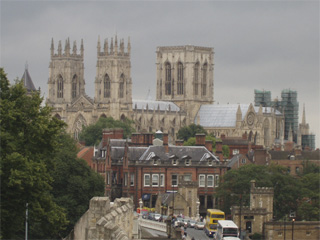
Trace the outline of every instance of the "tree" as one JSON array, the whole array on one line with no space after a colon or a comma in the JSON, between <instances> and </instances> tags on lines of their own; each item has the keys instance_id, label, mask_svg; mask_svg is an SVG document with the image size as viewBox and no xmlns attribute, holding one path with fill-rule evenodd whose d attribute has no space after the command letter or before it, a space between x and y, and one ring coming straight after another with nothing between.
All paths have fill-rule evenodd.
<instances>
[{"instance_id":1,"label":"tree","mask_svg":"<svg viewBox=\"0 0 320 240\"><path fill-rule=\"evenodd\" d=\"M230 150L228 145L223 145L222 148L222 153L224 157L228 158L230 154Z\"/></svg>"},{"instance_id":2,"label":"tree","mask_svg":"<svg viewBox=\"0 0 320 240\"><path fill-rule=\"evenodd\" d=\"M97 144L101 141L102 137L102 130L105 128L122 128L124 131L124 138L129 138L134 130L132 126L132 121L127 118L126 117L123 121L117 120L115 120L111 117L105 118L101 117L96 123L85 127L84 128L80 134L79 138L86 143L87 146L92 146Z\"/></svg>"},{"instance_id":3,"label":"tree","mask_svg":"<svg viewBox=\"0 0 320 240\"><path fill-rule=\"evenodd\" d=\"M217 192L217 196L219 196L223 203L222 208L227 214L230 213L230 207L233 205L239 205L239 195L242 195L243 203L242 201L243 206L249 205L250 183L251 180L255 180L257 186L266 187L274 187L274 216L279 219L290 212L290 210L297 210L297 200L299 200L300 193L300 182L286 172L286 169L280 166L263 166L251 164L243 166L236 170L230 170L221 179Z\"/></svg>"},{"instance_id":4,"label":"tree","mask_svg":"<svg viewBox=\"0 0 320 240\"><path fill-rule=\"evenodd\" d=\"M69 223L66 229L60 233L62 236L66 236L71 230L81 216L87 211L90 199L95 196L103 196L105 187L104 180L101 175L93 171L83 159L78 159L76 155L78 150L76 147L76 142L67 134L62 134L59 141L61 147L55 157L55 170L51 173L54 180L52 185L53 189L52 192L56 203L60 206L66 209L66 215Z\"/></svg>"},{"instance_id":5,"label":"tree","mask_svg":"<svg viewBox=\"0 0 320 240\"><path fill-rule=\"evenodd\" d=\"M194 124L189 124L191 125L181 128L180 129L177 134L177 138L186 141L191 137L196 137L194 136L198 133L205 133L207 136L207 133L202 126Z\"/></svg>"},{"instance_id":6,"label":"tree","mask_svg":"<svg viewBox=\"0 0 320 240\"><path fill-rule=\"evenodd\" d=\"M6 239L18 239L24 236L25 228L24 230L26 203L28 203L30 226L29 236L33 238L52 237L56 237L61 229L67 224L66 215L63 209L55 203L51 191L52 178L48 170L54 166L53 160L54 154L59 147L58 138L64 125L62 121L51 117L50 108L41 106L42 99L39 92L34 92L30 95L26 95L26 91L21 80L11 86L3 69L0 67L0 81L1 91L0 104L1 118L0 117L1 157L1 236ZM32 227L37 225L37 230ZM44 231L46 235L41 235Z\"/></svg>"}]
</instances>

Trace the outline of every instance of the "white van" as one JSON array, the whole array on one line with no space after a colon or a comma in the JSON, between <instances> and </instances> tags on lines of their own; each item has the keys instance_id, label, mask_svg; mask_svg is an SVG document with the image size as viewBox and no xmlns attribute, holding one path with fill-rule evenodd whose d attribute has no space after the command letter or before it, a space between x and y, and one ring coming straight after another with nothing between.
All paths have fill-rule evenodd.
<instances>
[{"instance_id":1,"label":"white van","mask_svg":"<svg viewBox=\"0 0 320 240\"><path fill-rule=\"evenodd\" d=\"M238 237L238 227L233 221L229 220L218 220L217 231L215 235L215 240L221 240L228 239L230 236L231 238L232 239L237 239Z\"/></svg>"}]
</instances>

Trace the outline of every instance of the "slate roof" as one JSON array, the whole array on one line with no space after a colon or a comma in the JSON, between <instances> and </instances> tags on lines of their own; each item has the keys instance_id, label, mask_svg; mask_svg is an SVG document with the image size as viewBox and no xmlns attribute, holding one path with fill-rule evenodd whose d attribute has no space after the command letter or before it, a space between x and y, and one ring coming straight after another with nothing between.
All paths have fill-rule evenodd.
<instances>
[{"instance_id":1,"label":"slate roof","mask_svg":"<svg viewBox=\"0 0 320 240\"><path fill-rule=\"evenodd\" d=\"M160 111L169 111L169 109L172 111L180 111L180 109L175 103L171 102L164 101L146 100L137 100L133 99L132 102L132 108L135 109L137 108L139 110L146 110L148 105L148 109L151 110L158 110L159 107Z\"/></svg>"},{"instance_id":2,"label":"slate roof","mask_svg":"<svg viewBox=\"0 0 320 240\"><path fill-rule=\"evenodd\" d=\"M22 78L24 85L28 92L35 91L36 91L36 89L33 83L32 79L30 75L27 67L26 67L23 75Z\"/></svg>"},{"instance_id":3,"label":"slate roof","mask_svg":"<svg viewBox=\"0 0 320 240\"><path fill-rule=\"evenodd\" d=\"M242 119L243 121L249 108L250 104L229 104L215 105L211 104L209 105L201 105L201 106L195 118L195 122L197 122L198 116L200 121L199 124L204 127L236 127L236 115L239 105L242 113ZM270 113L274 110L269 107L262 107L263 113ZM256 114L259 110L259 107L254 107ZM283 115L278 111L276 110L276 115Z\"/></svg>"},{"instance_id":4,"label":"slate roof","mask_svg":"<svg viewBox=\"0 0 320 240\"><path fill-rule=\"evenodd\" d=\"M203 161L207 160L208 157L212 157L215 160L219 162L219 161L215 155L210 152L203 146L169 146L169 150L167 154L164 146L149 146L145 153L141 156L139 160L141 161L146 160L151 160L150 156L148 159L148 156L154 155L158 156L161 160L165 160L163 161L169 160L170 156L174 155L178 157L178 159L182 159L185 156L189 156L191 159L191 161L199 160L197 161Z\"/></svg>"},{"instance_id":5,"label":"slate roof","mask_svg":"<svg viewBox=\"0 0 320 240\"><path fill-rule=\"evenodd\" d=\"M295 155L295 159L298 160L320 160L320 152L318 151L303 151L302 150L301 155ZM274 151L270 150L269 152L271 156L271 160L282 160L289 159L290 154L291 155L293 155L295 154L289 151Z\"/></svg>"}]
</instances>

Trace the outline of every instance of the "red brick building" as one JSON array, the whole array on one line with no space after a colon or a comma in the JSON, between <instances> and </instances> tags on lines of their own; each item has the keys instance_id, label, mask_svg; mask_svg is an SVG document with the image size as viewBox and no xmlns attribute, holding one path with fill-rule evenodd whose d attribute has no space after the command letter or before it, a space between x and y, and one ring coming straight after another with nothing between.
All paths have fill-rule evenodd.
<instances>
[{"instance_id":1,"label":"red brick building","mask_svg":"<svg viewBox=\"0 0 320 240\"><path fill-rule=\"evenodd\" d=\"M95 148L91 163L93 168L105 177L106 189L106 196L109 196L112 200L119 197L131 197L137 207L141 197L145 206L154 207L157 199L159 195L168 192L177 191L179 184L179 178L183 177L183 180L198 183L198 197L200 201L200 213L205 213L206 209L214 207L218 204L214 196L215 190L219 183L219 179L227 170L226 162L222 162L211 152L205 146L212 150L212 144L205 140L205 136L201 134L196 135L196 146L181 146L178 141L176 145L168 145L168 134L163 134L158 138L154 139L152 134L148 133L138 134L133 134L131 140L122 139L122 129L105 129L103 132L103 138L99 146Z\"/></svg>"}]
</instances>

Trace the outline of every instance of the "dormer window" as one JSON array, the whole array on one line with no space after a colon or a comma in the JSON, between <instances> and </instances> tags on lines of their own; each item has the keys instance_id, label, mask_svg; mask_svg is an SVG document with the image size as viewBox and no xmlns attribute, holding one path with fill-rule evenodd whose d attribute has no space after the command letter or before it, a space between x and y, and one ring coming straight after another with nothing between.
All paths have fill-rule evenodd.
<instances>
[{"instance_id":1,"label":"dormer window","mask_svg":"<svg viewBox=\"0 0 320 240\"><path fill-rule=\"evenodd\" d=\"M157 159L153 159L153 165L157 165Z\"/></svg>"},{"instance_id":2,"label":"dormer window","mask_svg":"<svg viewBox=\"0 0 320 240\"><path fill-rule=\"evenodd\" d=\"M173 159L172 162L173 165L177 165L177 159Z\"/></svg>"},{"instance_id":3,"label":"dormer window","mask_svg":"<svg viewBox=\"0 0 320 240\"><path fill-rule=\"evenodd\" d=\"M101 150L101 156L102 158L105 157L105 150Z\"/></svg>"},{"instance_id":4,"label":"dormer window","mask_svg":"<svg viewBox=\"0 0 320 240\"><path fill-rule=\"evenodd\" d=\"M178 163L178 157L174 155L173 155L168 158L172 160L172 164L175 165L179 164Z\"/></svg>"},{"instance_id":5,"label":"dormer window","mask_svg":"<svg viewBox=\"0 0 320 240\"><path fill-rule=\"evenodd\" d=\"M191 161L189 160L191 159L186 159L185 162L186 165L189 166Z\"/></svg>"},{"instance_id":6,"label":"dormer window","mask_svg":"<svg viewBox=\"0 0 320 240\"><path fill-rule=\"evenodd\" d=\"M211 166L212 166L212 159L208 159L208 165Z\"/></svg>"},{"instance_id":7,"label":"dormer window","mask_svg":"<svg viewBox=\"0 0 320 240\"><path fill-rule=\"evenodd\" d=\"M185 161L185 165L188 166L191 164L191 157L187 155L186 155L181 158Z\"/></svg>"}]
</instances>

